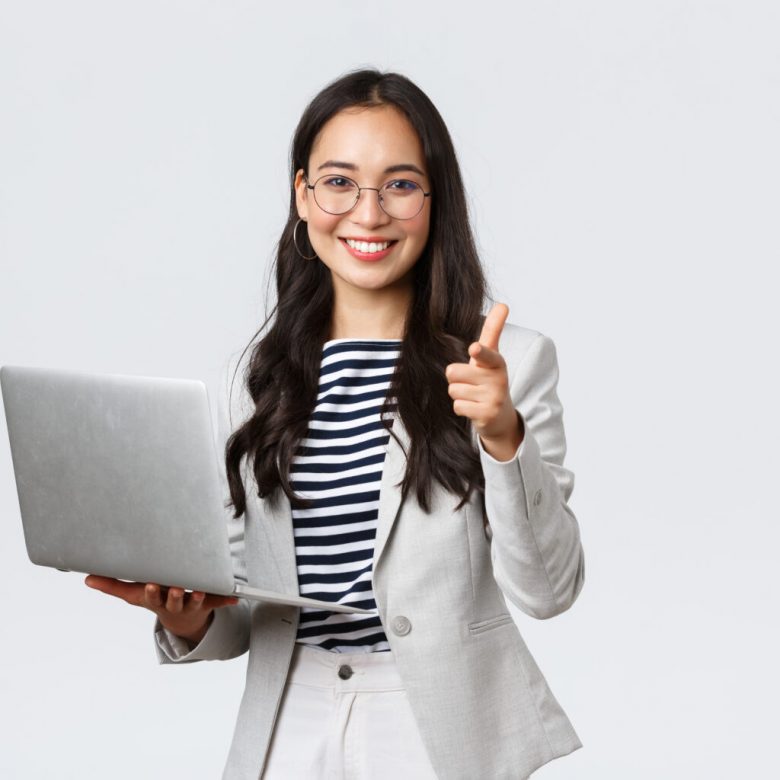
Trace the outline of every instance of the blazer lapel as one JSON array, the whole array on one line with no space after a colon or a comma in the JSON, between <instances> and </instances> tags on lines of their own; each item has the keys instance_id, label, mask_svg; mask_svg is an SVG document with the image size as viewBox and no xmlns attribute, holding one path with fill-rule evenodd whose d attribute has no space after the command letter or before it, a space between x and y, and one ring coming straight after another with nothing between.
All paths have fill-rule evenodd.
<instances>
[{"instance_id":1,"label":"blazer lapel","mask_svg":"<svg viewBox=\"0 0 780 780\"><path fill-rule=\"evenodd\" d=\"M260 525L267 539L260 571L274 570L279 580L278 589L282 592L298 595L299 591L292 518L290 502L286 494L280 489L276 491L278 499L274 502L263 498L264 515Z\"/></svg>"},{"instance_id":2,"label":"blazer lapel","mask_svg":"<svg viewBox=\"0 0 780 780\"><path fill-rule=\"evenodd\" d=\"M401 420L400 415L396 415L393 420L392 431L387 447L380 486L380 493L377 528L373 560L373 571L376 572L378 563L400 509L401 503L401 488L395 486L403 480L406 468L407 460L404 450L408 452L410 441L408 434ZM400 439L401 444L394 438L393 433Z\"/></svg>"}]
</instances>

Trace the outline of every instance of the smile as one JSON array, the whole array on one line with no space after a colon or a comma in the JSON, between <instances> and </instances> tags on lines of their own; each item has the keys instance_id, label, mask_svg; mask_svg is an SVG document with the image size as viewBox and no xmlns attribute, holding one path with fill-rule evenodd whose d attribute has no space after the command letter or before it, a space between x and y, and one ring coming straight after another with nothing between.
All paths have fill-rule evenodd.
<instances>
[{"instance_id":1,"label":"smile","mask_svg":"<svg viewBox=\"0 0 780 780\"><path fill-rule=\"evenodd\" d=\"M347 238L343 240L352 248L364 253L374 253L387 249L395 241L372 242L358 241Z\"/></svg>"},{"instance_id":2,"label":"smile","mask_svg":"<svg viewBox=\"0 0 780 780\"><path fill-rule=\"evenodd\" d=\"M362 260L380 260L387 256L391 251L397 240L372 242L358 241L351 239L340 238L340 240L347 250L352 256Z\"/></svg>"}]
</instances>

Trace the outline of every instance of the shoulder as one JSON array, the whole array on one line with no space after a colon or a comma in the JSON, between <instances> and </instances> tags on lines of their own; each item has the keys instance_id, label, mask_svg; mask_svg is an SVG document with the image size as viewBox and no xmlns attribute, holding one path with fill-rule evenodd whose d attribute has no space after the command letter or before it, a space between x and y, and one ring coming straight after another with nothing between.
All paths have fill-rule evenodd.
<instances>
[{"instance_id":1,"label":"shoulder","mask_svg":"<svg viewBox=\"0 0 780 780\"><path fill-rule=\"evenodd\" d=\"M504 325L499 340L499 350L507 353L511 353L516 356L522 356L535 341L544 335L538 330L512 323L507 321Z\"/></svg>"},{"instance_id":2,"label":"shoulder","mask_svg":"<svg viewBox=\"0 0 780 780\"><path fill-rule=\"evenodd\" d=\"M544 335L539 331L532 328L517 324L507 320L504 325L499 340L499 350L505 349L513 352L518 351L522 352L534 342L538 337ZM481 328L486 318L486 314L481 315Z\"/></svg>"},{"instance_id":3,"label":"shoulder","mask_svg":"<svg viewBox=\"0 0 780 780\"><path fill-rule=\"evenodd\" d=\"M512 385L518 382L537 382L548 383L551 378L554 383L558 377L558 359L556 345L551 337L536 329L512 323L506 321L499 339L499 351L506 363L509 380Z\"/></svg>"}]
</instances>

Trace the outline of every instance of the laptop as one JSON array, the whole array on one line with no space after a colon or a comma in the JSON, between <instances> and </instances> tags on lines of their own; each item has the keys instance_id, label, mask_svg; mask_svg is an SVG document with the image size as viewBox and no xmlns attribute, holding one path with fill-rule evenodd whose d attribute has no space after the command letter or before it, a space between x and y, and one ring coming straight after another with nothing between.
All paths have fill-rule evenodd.
<instances>
[{"instance_id":1,"label":"laptop","mask_svg":"<svg viewBox=\"0 0 780 780\"><path fill-rule=\"evenodd\" d=\"M206 386L198 380L104 374L17 366L1 366L0 379L27 552L33 564L139 582L148 582L252 600L349 613L376 614L373 610L262 589L236 581L231 561L227 522L232 514L224 505L223 491Z\"/></svg>"}]
</instances>

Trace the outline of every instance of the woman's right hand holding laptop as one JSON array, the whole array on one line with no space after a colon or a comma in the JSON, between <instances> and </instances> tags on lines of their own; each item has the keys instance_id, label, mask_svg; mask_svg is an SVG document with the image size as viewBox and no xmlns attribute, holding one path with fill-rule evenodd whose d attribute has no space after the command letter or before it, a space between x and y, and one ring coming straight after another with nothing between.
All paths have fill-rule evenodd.
<instances>
[{"instance_id":1,"label":"woman's right hand holding laptop","mask_svg":"<svg viewBox=\"0 0 780 780\"><path fill-rule=\"evenodd\" d=\"M235 597L207 594L201 591L185 592L183 588L162 586L152 583L127 582L113 578L89 574L84 581L90 587L123 600L130 604L148 609L156 614L162 626L174 634L194 644L200 642L207 631L212 618L214 609L237 604L239 600Z\"/></svg>"}]
</instances>

